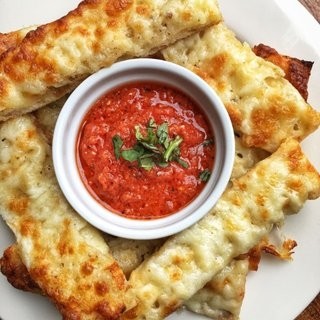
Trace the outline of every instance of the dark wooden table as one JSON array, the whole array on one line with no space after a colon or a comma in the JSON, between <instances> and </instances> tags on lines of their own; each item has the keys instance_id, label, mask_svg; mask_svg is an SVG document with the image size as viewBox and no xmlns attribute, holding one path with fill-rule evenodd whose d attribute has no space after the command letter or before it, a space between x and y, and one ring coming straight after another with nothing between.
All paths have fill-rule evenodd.
<instances>
[{"instance_id":1,"label":"dark wooden table","mask_svg":"<svg viewBox=\"0 0 320 320\"><path fill-rule=\"evenodd\" d=\"M320 320L320 292L318 295L313 301L296 319L297 320ZM315 18L320 24L320 0L299 0L309 11ZM319 271L319 278L320 276L320 269Z\"/></svg>"},{"instance_id":2,"label":"dark wooden table","mask_svg":"<svg viewBox=\"0 0 320 320\"><path fill-rule=\"evenodd\" d=\"M319 23L320 21L320 0L299 0L309 11L316 19Z\"/></svg>"}]
</instances>

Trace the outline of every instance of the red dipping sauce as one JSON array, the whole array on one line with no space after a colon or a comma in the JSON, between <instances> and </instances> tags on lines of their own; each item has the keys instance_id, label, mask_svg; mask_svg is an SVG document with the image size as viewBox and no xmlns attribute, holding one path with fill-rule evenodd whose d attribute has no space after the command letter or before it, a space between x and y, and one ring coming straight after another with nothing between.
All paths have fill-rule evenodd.
<instances>
[{"instance_id":1,"label":"red dipping sauce","mask_svg":"<svg viewBox=\"0 0 320 320\"><path fill-rule=\"evenodd\" d=\"M178 211L190 203L204 188L203 173L211 171L214 163L215 151L213 140L213 134L205 115L194 101L178 90L161 84L140 82L126 85L112 90L97 100L86 114L79 132L77 148L78 167L83 181L94 198L111 211L123 216L136 219L153 219L169 215ZM176 161L170 161L165 166L155 165L147 169L140 167L137 161L128 161L121 157L116 157L113 140L115 136L121 137L123 143L121 151L133 148L137 142L136 131L137 125L143 137L148 135L147 125L151 121L158 126L166 122L170 139L181 136L182 140L179 146L179 154L182 164Z\"/></svg>"}]
</instances>

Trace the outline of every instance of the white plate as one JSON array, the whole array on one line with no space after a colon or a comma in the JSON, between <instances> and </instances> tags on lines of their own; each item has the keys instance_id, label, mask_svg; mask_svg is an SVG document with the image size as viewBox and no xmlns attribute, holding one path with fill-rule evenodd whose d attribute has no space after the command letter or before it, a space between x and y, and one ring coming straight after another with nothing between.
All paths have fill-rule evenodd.
<instances>
[{"instance_id":1,"label":"white plate","mask_svg":"<svg viewBox=\"0 0 320 320\"><path fill-rule=\"evenodd\" d=\"M263 259L258 272L249 274L241 316L241 320L292 320L306 307L320 290L320 200L308 202L303 210L297 215L288 218L284 230L285 234L297 240L298 246L295 251L293 262L281 262L274 259ZM220 0L221 6L226 22L238 35L242 39L252 44L264 43L277 49L282 53L295 56L307 60L315 61L309 87L309 101L312 105L320 107L320 29L319 25L296 0ZM80 0L59 1L27 0L0 0L0 32L6 32L30 25L47 22L59 17L75 6ZM0 275L0 317L4 320L18 320L22 319L31 320L57 320L61 318L53 306L44 298L16 290L9 285L4 277ZM304 142L303 146L309 157L319 170L320 167L320 155L317 143L320 139L320 134L319 130ZM0 223L0 253L13 242L14 238L1 220ZM186 312L180 312L171 316L170 320L206 319Z\"/></svg>"}]
</instances>

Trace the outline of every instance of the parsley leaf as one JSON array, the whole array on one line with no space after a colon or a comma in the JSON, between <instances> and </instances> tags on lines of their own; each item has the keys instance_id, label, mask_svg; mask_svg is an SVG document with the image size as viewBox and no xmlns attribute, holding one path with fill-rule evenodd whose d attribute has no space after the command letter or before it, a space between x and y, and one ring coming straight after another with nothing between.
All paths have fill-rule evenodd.
<instances>
[{"instance_id":1,"label":"parsley leaf","mask_svg":"<svg viewBox=\"0 0 320 320\"><path fill-rule=\"evenodd\" d=\"M169 141L168 146L163 155L164 160L167 162L173 159L173 155L177 152L181 153L180 152L178 148L181 143L184 140L180 137L178 136L173 140Z\"/></svg>"},{"instance_id":2,"label":"parsley leaf","mask_svg":"<svg viewBox=\"0 0 320 320\"><path fill-rule=\"evenodd\" d=\"M137 124L134 128L135 128L135 136L138 141L143 140L143 136L140 130L140 128Z\"/></svg>"},{"instance_id":3,"label":"parsley leaf","mask_svg":"<svg viewBox=\"0 0 320 320\"><path fill-rule=\"evenodd\" d=\"M143 158L139 158L138 163L139 163L139 167L144 168L144 169L149 171L150 170L155 166L155 163L153 159L151 158L153 157L141 157Z\"/></svg>"},{"instance_id":4,"label":"parsley leaf","mask_svg":"<svg viewBox=\"0 0 320 320\"><path fill-rule=\"evenodd\" d=\"M157 126L153 118L150 118L148 124L148 128L157 128Z\"/></svg>"},{"instance_id":5,"label":"parsley leaf","mask_svg":"<svg viewBox=\"0 0 320 320\"><path fill-rule=\"evenodd\" d=\"M200 171L199 177L201 181L206 182L210 179L211 173L209 169L204 169L201 173Z\"/></svg>"},{"instance_id":6,"label":"parsley leaf","mask_svg":"<svg viewBox=\"0 0 320 320\"><path fill-rule=\"evenodd\" d=\"M145 154L145 150L142 145L136 144L132 149L128 149L121 151L121 155L123 159L131 162L136 161L142 156Z\"/></svg>"},{"instance_id":7,"label":"parsley leaf","mask_svg":"<svg viewBox=\"0 0 320 320\"><path fill-rule=\"evenodd\" d=\"M127 150L123 150L121 153L121 155L123 159L128 161L130 162L137 161L139 159L140 153L134 149L129 149Z\"/></svg>"},{"instance_id":8,"label":"parsley leaf","mask_svg":"<svg viewBox=\"0 0 320 320\"><path fill-rule=\"evenodd\" d=\"M176 158L175 161L180 164L183 168L188 168L189 166L188 162L184 160L183 160L180 158Z\"/></svg>"},{"instance_id":9,"label":"parsley leaf","mask_svg":"<svg viewBox=\"0 0 320 320\"><path fill-rule=\"evenodd\" d=\"M174 161L176 162L184 168L188 168L189 164L180 158L180 149L179 147L183 140L181 137L177 136L173 139L170 139L169 134L169 126L167 122L165 122L158 126L151 117L146 127L146 135L142 135L141 128L138 124L134 127L135 131L136 143L131 149L121 150L123 143L119 135L115 135L112 139L114 147L114 151L117 159L121 157L125 160L131 162L137 161L138 165L146 170L150 170L155 166L164 167L168 166L169 162Z\"/></svg>"},{"instance_id":10,"label":"parsley leaf","mask_svg":"<svg viewBox=\"0 0 320 320\"><path fill-rule=\"evenodd\" d=\"M202 145L205 146L213 145L214 143L214 139L210 138L208 139L207 139L204 141L203 141Z\"/></svg>"},{"instance_id":11,"label":"parsley leaf","mask_svg":"<svg viewBox=\"0 0 320 320\"><path fill-rule=\"evenodd\" d=\"M120 136L119 135L115 135L112 139L114 150L115 155L116 159L119 159L120 157L120 150L123 144L123 142Z\"/></svg>"},{"instance_id":12,"label":"parsley leaf","mask_svg":"<svg viewBox=\"0 0 320 320\"><path fill-rule=\"evenodd\" d=\"M169 139L168 124L169 123L165 122L164 123L160 125L157 129L157 135L159 143L164 145L165 148L168 148Z\"/></svg>"}]
</instances>

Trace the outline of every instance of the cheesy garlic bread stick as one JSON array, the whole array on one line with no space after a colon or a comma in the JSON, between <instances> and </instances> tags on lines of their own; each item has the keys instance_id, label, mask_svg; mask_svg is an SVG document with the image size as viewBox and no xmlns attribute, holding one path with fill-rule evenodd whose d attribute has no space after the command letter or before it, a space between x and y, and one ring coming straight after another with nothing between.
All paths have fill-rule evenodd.
<instances>
[{"instance_id":1,"label":"cheesy garlic bread stick","mask_svg":"<svg viewBox=\"0 0 320 320\"><path fill-rule=\"evenodd\" d=\"M36 109L58 99L71 90L84 78L104 67L108 66L117 61L133 57L147 56L174 42L221 20L221 14L216 0L195 0L187 1L165 0L156 1L152 0L145 1L129 0L122 1L116 0L83 0L77 8L58 20L39 27L28 33L21 43L3 53L0 57L0 120L4 120Z\"/></svg>"},{"instance_id":2,"label":"cheesy garlic bread stick","mask_svg":"<svg viewBox=\"0 0 320 320\"><path fill-rule=\"evenodd\" d=\"M215 89L226 107L233 124L236 133L240 135L243 145L250 147L261 148L270 152L274 152L286 138L293 137L300 141L320 126L320 114L308 104L298 91L285 77L285 72L274 64L256 56L248 44L240 42L235 34L222 22L214 26L208 28L204 31L191 36L178 42L162 51L165 60L179 64L191 70L199 75Z\"/></svg>"}]
</instances>

